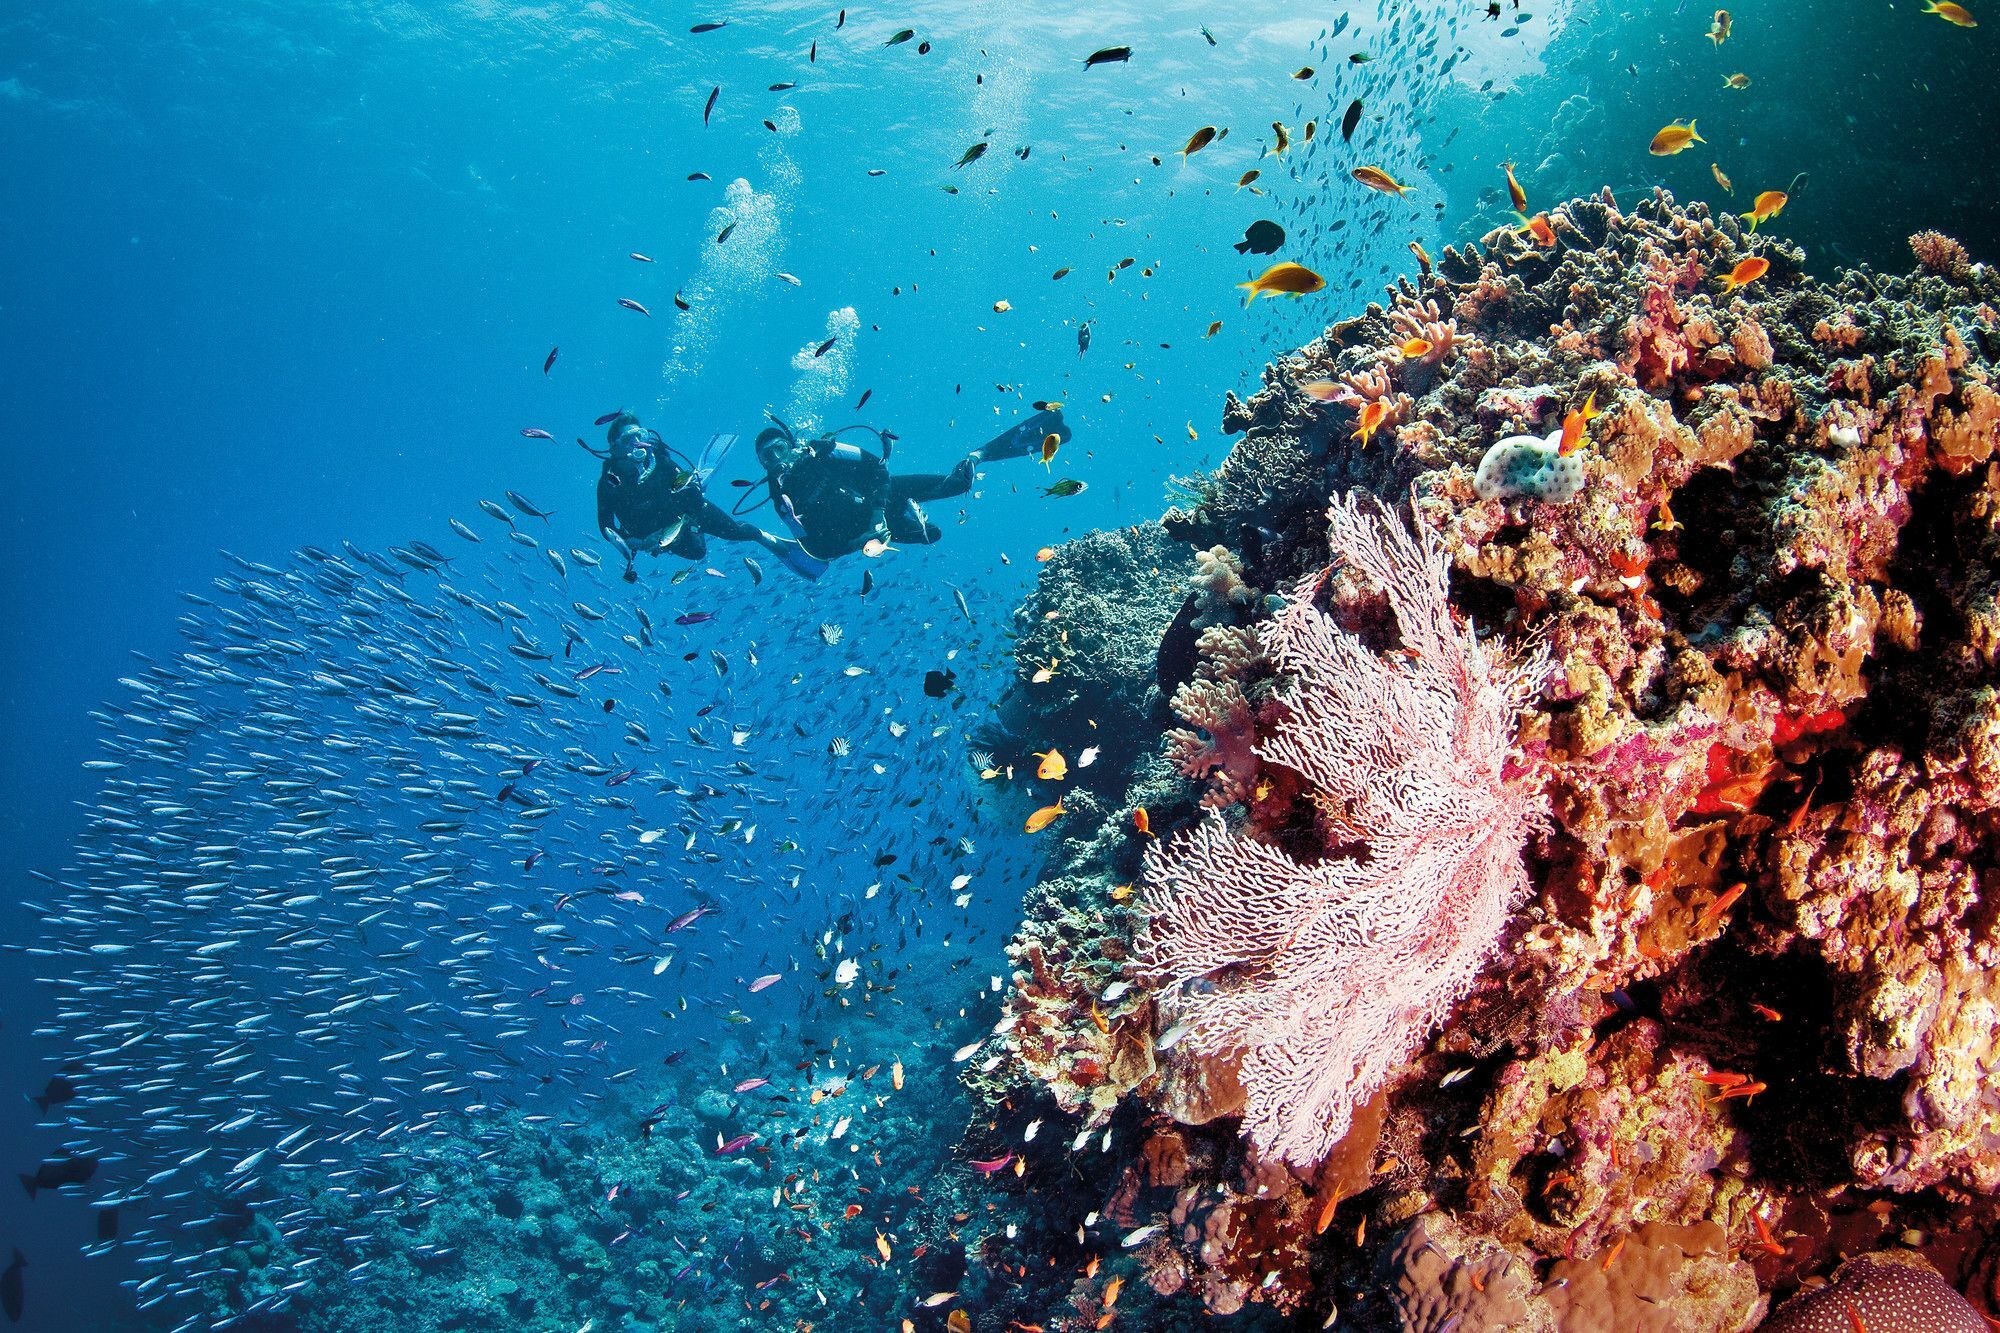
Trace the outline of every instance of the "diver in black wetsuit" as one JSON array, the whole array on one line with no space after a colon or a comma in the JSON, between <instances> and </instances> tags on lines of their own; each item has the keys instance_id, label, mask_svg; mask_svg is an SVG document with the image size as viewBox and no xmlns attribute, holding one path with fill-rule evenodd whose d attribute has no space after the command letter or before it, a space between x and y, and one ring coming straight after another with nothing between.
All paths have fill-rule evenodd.
<instances>
[{"instance_id":1,"label":"diver in black wetsuit","mask_svg":"<svg viewBox=\"0 0 2000 1333\"><path fill-rule=\"evenodd\" d=\"M1049 435L1064 443L1072 436L1058 409L1040 411L961 459L948 474L892 474L887 466L894 434L874 431L881 443L880 453L828 436L802 441L781 424L765 429L755 441L758 458L765 468L770 498L809 556L826 562L861 550L872 540L904 545L935 544L943 531L925 517L921 504L968 493L978 464L1037 453Z\"/></svg>"},{"instance_id":2,"label":"diver in black wetsuit","mask_svg":"<svg viewBox=\"0 0 2000 1333\"><path fill-rule=\"evenodd\" d=\"M772 534L733 516L706 498L698 469L683 466L656 431L642 426L634 414L622 411L608 424L608 445L597 487L599 530L626 555L626 581L637 581L633 561L638 553L675 555L693 561L705 557L708 535L723 540L760 544L805 578L817 578L826 565L806 554L797 541Z\"/></svg>"}]
</instances>

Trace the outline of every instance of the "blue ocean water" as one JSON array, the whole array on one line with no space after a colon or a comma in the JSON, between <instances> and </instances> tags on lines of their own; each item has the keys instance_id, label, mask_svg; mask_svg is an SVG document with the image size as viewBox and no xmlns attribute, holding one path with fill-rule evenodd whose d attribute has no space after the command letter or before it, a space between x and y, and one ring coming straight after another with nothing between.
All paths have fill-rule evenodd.
<instances>
[{"instance_id":1,"label":"blue ocean water","mask_svg":"<svg viewBox=\"0 0 2000 1333\"><path fill-rule=\"evenodd\" d=\"M454 849L448 914L506 907L484 958L417 919L409 935L432 968L409 1002L468 1003L455 975L500 994L534 992L536 921L568 928L590 956L574 965L598 993L644 974L645 1003L619 998L596 1015L605 1049L492 1070L463 1048L438 1063L505 1092L494 1103L584 1120L634 1067L691 1100L735 1082L712 1058L733 1011L771 1045L811 1027L832 1042L847 984L813 951L833 933L901 973L938 1117L916 1131L949 1155L952 1050L991 1023L991 976L1033 866L1017 811L979 778L976 728L1011 677L1010 609L1034 577L1034 551L1156 514L1173 478L1214 465L1222 394L1249 391L1266 363L1362 305L1412 257L1507 220L1497 163L1512 158L1539 203L1606 186L1709 192L1707 158L1649 159L1645 136L1669 118L1701 114L1739 189L1796 187L1797 233L1817 255L1899 263L1900 237L1919 226L1992 234L1990 161L1967 156L1976 118L1947 113L1975 50L1936 22L1911 24L1913 5L1743 10L1741 63L1703 41L1691 7L95 3L18 5L0 19L1 822L13 870L5 937L44 952L9 955L1 1044L10 1086L37 1092L92 1022L129 1016L203 974L198 933L77 858L92 805L149 821L190 765L240 763L245 737L149 769L154 812L83 766L143 730L119 678L186 652L183 594L312 568L316 546L372 584L403 589L464 636L452 641L475 662L508 661L506 628L439 594L440 576L487 605L512 600L551 663L515 655L559 683L603 660L621 670L536 697L582 730L537 733L505 704L483 760L445 739L363 802L384 837L421 837L435 778L475 783L480 821L524 754L590 750L551 791L561 793L561 881L524 887L515 852L533 839ZM971 447L1056 400L1076 435L1044 471L1033 459L986 467L973 495L931 506L943 542L845 562L814 586L751 550L716 544L680 584L670 558L617 579L618 558L595 535L592 421L621 406L687 449L767 413L825 427L889 427L897 466L944 471ZM0 1205L0 1240L29 1257L25 1329L138 1327L130 1294L188 1234L164 1230L88 1262L92 1199L120 1198L127 1228L172 1190L143 1185L216 1127L259 1112L240 1134L241 1162L312 1114L284 1107L339 1086L335 1051L300 1045L297 1081L262 1105L225 1080L176 1069L150 1099L128 1086L89 1089L104 1100L43 1118L24 1100L0 1113L19 1171L76 1143L102 1153L133 1115L209 1095L205 1117L177 1112L85 1186ZM203 727L222 728L257 690L297 691L270 752L354 726L293 662L275 686L189 685ZM615 861L651 916L559 923L549 901ZM122 928L179 948L176 964L142 988L78 941L112 942ZM1276 258L1308 264L1327 291L1243 308L1236 285ZM658 801L631 811L601 804L595 762L643 771ZM686 931L708 957L658 983L635 959L697 955L663 923L696 905L719 910ZM429 543L454 561L382 575L345 551ZM317 668L354 660L367 616L318 623ZM390 770L365 746L308 777L359 785ZM383 632L416 644L436 623L381 593ZM235 974L232 1023L296 979ZM685 798L706 783L743 805L729 834ZM1358 189L1352 166L1374 163L1413 187L1408 199ZM1270 258L1234 250L1253 221L1291 234ZM60 886L94 884L111 914L78 920ZM557 627L578 600L612 619L573 642ZM36 983L64 976L124 992L80 1000ZM194 1290L147 1313L222 1318ZM381 1050L442 1031L375 1023ZM922 692L924 673L953 668L959 689L943 701ZM281 815L230 796L241 829ZM753 472L747 448L730 457L718 491ZM164 1217L209 1217L199 1197L159 1205ZM423 1093L384 1112L397 1125L424 1117ZM1717 76L1756 70L1739 106ZM1190 156L1180 150L1204 126L1230 132ZM546 522L508 506L509 490L554 513ZM1044 493L1057 479L1088 483L1074 496Z\"/></svg>"}]
</instances>

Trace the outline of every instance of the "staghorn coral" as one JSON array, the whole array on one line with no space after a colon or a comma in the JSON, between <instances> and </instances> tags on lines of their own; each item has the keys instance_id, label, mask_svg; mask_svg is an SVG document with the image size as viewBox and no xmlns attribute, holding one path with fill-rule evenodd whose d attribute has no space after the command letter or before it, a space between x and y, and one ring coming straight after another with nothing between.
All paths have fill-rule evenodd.
<instances>
[{"instance_id":1,"label":"staghorn coral","mask_svg":"<svg viewBox=\"0 0 2000 1333\"><path fill-rule=\"evenodd\" d=\"M1379 1088L1470 984L1527 884L1518 856L1531 822L1531 788L1504 771L1515 714L1534 691L1540 662L1496 657L1448 618L1443 550L1349 497L1331 506L1330 540L1335 560L1365 576L1386 597L1400 635L1400 658L1380 656L1313 606L1314 585L1302 584L1268 634L1275 660L1293 679L1284 696L1285 715L1257 755L1303 776L1311 786L1324 847L1363 849L1302 864L1276 847L1227 830L1212 816L1187 837L1157 845L1147 860L1145 966L1164 985L1163 1004L1183 1024L1191 1053L1235 1061L1247 1096L1243 1131L1264 1151L1300 1166L1314 1166L1346 1131L1355 1105Z\"/></svg>"},{"instance_id":2,"label":"staghorn coral","mask_svg":"<svg viewBox=\"0 0 2000 1333\"><path fill-rule=\"evenodd\" d=\"M1971 263L1965 247L1955 239L1934 230L1923 230L1909 236L1909 245L1920 266L1930 272L1961 282L1970 277Z\"/></svg>"},{"instance_id":3,"label":"staghorn coral","mask_svg":"<svg viewBox=\"0 0 2000 1333\"><path fill-rule=\"evenodd\" d=\"M2000 277L1990 265L1807 277L1791 244L1659 193L1622 206L1607 194L1551 209L1559 244L1535 247L1506 232L1442 251L1433 270L1266 369L1261 393L1224 402L1223 428L1241 439L1167 533L1201 548L1229 542L1252 585L1283 589L1328 567L1327 501L1359 491L1401 499L1449 558L1452 611L1507 650L1545 644L1554 670L1517 732L1521 766L1544 784L1548 823L1526 846L1530 891L1496 955L1439 1031L1390 1072L1379 1124L1357 1125L1337 1155L1373 1165L1336 1188L1307 1170L1281 1191L1227 1137L1252 1095L1235 1061L1169 1040L1184 996L1150 996L1155 1065L1093 1114L1197 1133L1174 1196L1233 1202L1259 1219L1230 1255L1170 1227L1150 1241L1181 1302L1267 1301L1245 1248L1312 1259L1268 1278L1286 1301L1364 1333L1402 1329L1378 1266L1413 1218L1530 1272L1567 1262L1621 1265L1646 1226L1720 1228L1724 1248L1689 1256L1689 1279L1716 1297L1695 1327L1731 1327L1750 1279L1773 1301L1853 1255L1905 1238L1973 1301L2000 1315L2000 1095L1994 1033L2000 986L2000 405ZM1102 797L1107 821L1143 803L1167 842L1204 826L1285 874L1341 857L1303 779L1269 751L1292 714L1248 689L1257 768L1248 799L1228 807L1163 764ZM1565 505L1480 497L1476 465L1504 435L1546 436L1590 392L1604 413L1587 427L1585 486ZM1398 397L1396 424L1365 451L1351 440L1358 405L1320 402L1299 385L1354 380ZM1135 966L1142 917L1120 904L1070 965L1145 982ZM1132 839L1107 833L1068 847L1048 874L1122 885L1134 875ZM1397 643L1380 598L1337 572L1322 604L1376 653ZM1413 310L1434 308L1459 323L1455 354L1436 368L1394 359ZM1750 253L1772 265L1754 288L1725 294L1715 278ZM1199 678L1193 634L1171 654L1174 684ZM1241 962L1204 982L1225 993L1262 974ZM1284 657L1254 607L1240 621Z\"/></svg>"}]
</instances>

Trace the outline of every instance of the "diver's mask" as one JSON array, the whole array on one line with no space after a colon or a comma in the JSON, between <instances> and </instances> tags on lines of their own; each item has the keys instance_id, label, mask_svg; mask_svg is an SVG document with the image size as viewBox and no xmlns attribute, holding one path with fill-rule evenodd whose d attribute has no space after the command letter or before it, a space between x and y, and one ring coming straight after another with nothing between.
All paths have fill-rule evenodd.
<instances>
[{"instance_id":1,"label":"diver's mask","mask_svg":"<svg viewBox=\"0 0 2000 1333\"><path fill-rule=\"evenodd\" d=\"M628 482L639 483L648 480L659 463L664 452L664 443L658 433L635 423L620 430L609 442L612 461L627 478Z\"/></svg>"}]
</instances>

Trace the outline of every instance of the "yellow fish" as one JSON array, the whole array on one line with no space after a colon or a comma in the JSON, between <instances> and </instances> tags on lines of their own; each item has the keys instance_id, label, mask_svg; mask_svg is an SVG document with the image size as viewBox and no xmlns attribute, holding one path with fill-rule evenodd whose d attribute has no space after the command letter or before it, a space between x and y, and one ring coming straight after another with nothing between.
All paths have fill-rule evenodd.
<instances>
[{"instance_id":1,"label":"yellow fish","mask_svg":"<svg viewBox=\"0 0 2000 1333\"><path fill-rule=\"evenodd\" d=\"M1036 833L1046 828L1058 818L1067 812L1060 802L1053 805L1040 808L1033 812L1027 819L1023 830L1028 833Z\"/></svg>"},{"instance_id":2,"label":"yellow fish","mask_svg":"<svg viewBox=\"0 0 2000 1333\"><path fill-rule=\"evenodd\" d=\"M1410 187L1399 183L1381 168L1373 166L1363 166L1355 169L1350 173L1353 179L1367 187L1385 193L1393 193L1400 197L1406 193Z\"/></svg>"},{"instance_id":3,"label":"yellow fish","mask_svg":"<svg viewBox=\"0 0 2000 1333\"><path fill-rule=\"evenodd\" d=\"M1676 122L1663 127L1654 137L1648 151L1655 156L1677 155L1695 143L1706 143L1696 132L1696 122L1692 119L1684 125Z\"/></svg>"},{"instance_id":4,"label":"yellow fish","mask_svg":"<svg viewBox=\"0 0 2000 1333\"><path fill-rule=\"evenodd\" d=\"M1208 338L1212 338L1220 331L1223 326L1223 322L1219 320L1211 322L1204 336Z\"/></svg>"},{"instance_id":5,"label":"yellow fish","mask_svg":"<svg viewBox=\"0 0 2000 1333\"><path fill-rule=\"evenodd\" d=\"M1718 9L1714 14L1711 27L1707 35L1717 48L1731 36L1732 18L1727 9Z\"/></svg>"},{"instance_id":6,"label":"yellow fish","mask_svg":"<svg viewBox=\"0 0 2000 1333\"><path fill-rule=\"evenodd\" d=\"M1923 12L1936 15L1957 26L1965 28L1976 28L1978 24L1969 11L1953 0L1928 0Z\"/></svg>"},{"instance_id":7,"label":"yellow fish","mask_svg":"<svg viewBox=\"0 0 2000 1333\"><path fill-rule=\"evenodd\" d=\"M1725 76L1724 86L1729 89L1739 90L1748 88L1751 84L1751 78L1746 74L1740 73Z\"/></svg>"},{"instance_id":8,"label":"yellow fish","mask_svg":"<svg viewBox=\"0 0 2000 1333\"><path fill-rule=\"evenodd\" d=\"M1245 299L1246 307L1260 295L1289 295L1296 296L1321 291L1325 284L1320 275L1301 265L1290 262L1281 262L1272 266L1252 281L1236 284L1250 293Z\"/></svg>"},{"instance_id":9,"label":"yellow fish","mask_svg":"<svg viewBox=\"0 0 2000 1333\"><path fill-rule=\"evenodd\" d=\"M1037 770L1037 777L1043 780L1059 781L1066 777L1068 769L1066 760L1059 750L1053 748L1047 752L1035 752L1035 757L1042 760Z\"/></svg>"},{"instance_id":10,"label":"yellow fish","mask_svg":"<svg viewBox=\"0 0 2000 1333\"><path fill-rule=\"evenodd\" d=\"M1045 436L1041 446L1040 459L1046 468L1051 466L1052 459L1056 454L1062 442L1059 434L1051 433Z\"/></svg>"},{"instance_id":11,"label":"yellow fish","mask_svg":"<svg viewBox=\"0 0 2000 1333\"><path fill-rule=\"evenodd\" d=\"M1752 231L1756 230L1759 224L1780 214L1788 202L1788 193L1780 191L1766 191L1760 193L1754 198L1752 211L1740 215L1750 221Z\"/></svg>"},{"instance_id":12,"label":"yellow fish","mask_svg":"<svg viewBox=\"0 0 2000 1333\"><path fill-rule=\"evenodd\" d=\"M1507 183L1511 205L1514 212L1525 215L1527 211L1527 200L1525 192L1518 182L1512 170L1511 162L1503 162L1503 168Z\"/></svg>"},{"instance_id":13,"label":"yellow fish","mask_svg":"<svg viewBox=\"0 0 2000 1333\"><path fill-rule=\"evenodd\" d=\"M1275 144L1272 150L1274 156L1281 156L1290 147L1290 137L1288 131L1282 122L1273 122L1272 127L1275 138Z\"/></svg>"}]
</instances>

